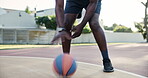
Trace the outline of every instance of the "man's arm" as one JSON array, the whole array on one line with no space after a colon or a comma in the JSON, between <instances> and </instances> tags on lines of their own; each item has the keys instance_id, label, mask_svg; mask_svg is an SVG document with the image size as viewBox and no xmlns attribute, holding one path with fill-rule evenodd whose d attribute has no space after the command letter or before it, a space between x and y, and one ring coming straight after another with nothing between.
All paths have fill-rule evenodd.
<instances>
[{"instance_id":1,"label":"man's arm","mask_svg":"<svg viewBox=\"0 0 148 78\"><path fill-rule=\"evenodd\" d=\"M56 19L58 27L63 27L64 25L64 0L56 0L55 12L56 14Z\"/></svg>"},{"instance_id":2,"label":"man's arm","mask_svg":"<svg viewBox=\"0 0 148 78\"><path fill-rule=\"evenodd\" d=\"M55 13L56 13L56 22L57 22L57 26L59 27L57 29L58 30L58 33L54 37L51 42L53 44L55 41L58 40L59 38L62 38L62 42L64 42L65 41L65 39L71 40L72 38L69 33L66 32L64 27L64 0L56 0ZM58 30L59 28L60 30ZM61 29L62 28L62 30ZM64 30L63 29L64 29ZM62 31L63 30L63 31Z\"/></svg>"},{"instance_id":3,"label":"man's arm","mask_svg":"<svg viewBox=\"0 0 148 78\"><path fill-rule=\"evenodd\" d=\"M84 27L86 24L91 18L94 14L96 9L98 0L90 0L90 2L86 10L86 13L81 23L77 26L72 29L72 31L76 32L72 35L72 38L75 38L80 36Z\"/></svg>"},{"instance_id":4,"label":"man's arm","mask_svg":"<svg viewBox=\"0 0 148 78\"><path fill-rule=\"evenodd\" d=\"M84 27L86 24L90 19L93 15L96 9L97 4L98 0L89 0L90 2L86 10L86 13L81 23L80 22L80 26Z\"/></svg>"}]
</instances>

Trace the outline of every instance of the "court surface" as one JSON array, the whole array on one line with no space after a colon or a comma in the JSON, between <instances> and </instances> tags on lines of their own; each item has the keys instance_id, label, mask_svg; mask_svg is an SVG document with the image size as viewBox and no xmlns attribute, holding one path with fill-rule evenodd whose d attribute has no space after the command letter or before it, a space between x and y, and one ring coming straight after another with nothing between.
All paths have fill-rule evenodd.
<instances>
[{"instance_id":1,"label":"court surface","mask_svg":"<svg viewBox=\"0 0 148 78\"><path fill-rule=\"evenodd\" d=\"M78 69L73 78L99 78L97 77L104 78L143 78L147 76L148 78L148 44L144 43L129 43L127 44L114 44L108 45L108 48L110 52L110 56L114 67L115 68L115 72L113 73L106 73L102 72L102 59L98 48L96 45L78 46L72 46L71 51L71 55L77 60L78 68ZM0 69L2 69L0 72L2 78L28 78L56 78L52 71L52 65L53 57L54 59L57 55L62 53L61 45L57 47L38 48L24 49L20 49L4 50L0 50Z\"/></svg>"}]
</instances>

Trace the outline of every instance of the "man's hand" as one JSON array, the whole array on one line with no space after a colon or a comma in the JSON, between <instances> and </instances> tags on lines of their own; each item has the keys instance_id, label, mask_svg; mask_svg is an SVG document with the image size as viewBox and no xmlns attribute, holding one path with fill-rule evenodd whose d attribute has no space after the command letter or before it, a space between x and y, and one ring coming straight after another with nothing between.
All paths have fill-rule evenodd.
<instances>
[{"instance_id":1,"label":"man's hand","mask_svg":"<svg viewBox=\"0 0 148 78\"><path fill-rule=\"evenodd\" d=\"M73 28L72 30L74 33L72 36L72 38L75 38L80 36L82 32L83 28L79 23L79 25Z\"/></svg>"},{"instance_id":2,"label":"man's hand","mask_svg":"<svg viewBox=\"0 0 148 78\"><path fill-rule=\"evenodd\" d=\"M62 42L65 42L65 39L71 40L72 38L69 33L65 31L60 31L62 32L57 33L52 40L51 43L53 43L60 38L62 38Z\"/></svg>"}]
</instances>

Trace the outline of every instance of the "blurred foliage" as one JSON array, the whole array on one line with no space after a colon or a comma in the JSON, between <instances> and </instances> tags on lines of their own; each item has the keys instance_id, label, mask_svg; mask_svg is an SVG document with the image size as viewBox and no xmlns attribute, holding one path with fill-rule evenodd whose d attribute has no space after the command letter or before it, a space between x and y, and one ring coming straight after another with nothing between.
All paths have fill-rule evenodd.
<instances>
[{"instance_id":1,"label":"blurred foliage","mask_svg":"<svg viewBox=\"0 0 148 78\"><path fill-rule=\"evenodd\" d=\"M36 24L40 26L44 26L48 29L56 30L56 25L57 27L56 21L56 17L54 16L44 16L42 17L37 17L36 20Z\"/></svg>"},{"instance_id":2,"label":"blurred foliage","mask_svg":"<svg viewBox=\"0 0 148 78\"><path fill-rule=\"evenodd\" d=\"M104 26L104 29L107 30L113 31L116 26L118 26L118 24L114 23L111 27L107 26Z\"/></svg>"},{"instance_id":3,"label":"blurred foliage","mask_svg":"<svg viewBox=\"0 0 148 78\"><path fill-rule=\"evenodd\" d=\"M111 27L105 26L104 27L105 30L110 30L111 31L115 28Z\"/></svg>"},{"instance_id":4,"label":"blurred foliage","mask_svg":"<svg viewBox=\"0 0 148 78\"><path fill-rule=\"evenodd\" d=\"M120 26L116 26L113 31L116 32L132 32L131 28L127 28L129 27L118 25Z\"/></svg>"},{"instance_id":5,"label":"blurred foliage","mask_svg":"<svg viewBox=\"0 0 148 78\"><path fill-rule=\"evenodd\" d=\"M139 30L137 31L140 32L143 36L144 40L145 39L147 38L146 27L143 26L145 25L141 22L142 23L135 23L135 27Z\"/></svg>"},{"instance_id":6,"label":"blurred foliage","mask_svg":"<svg viewBox=\"0 0 148 78\"><path fill-rule=\"evenodd\" d=\"M31 10L30 12L28 5L25 10L26 13L31 14Z\"/></svg>"},{"instance_id":7,"label":"blurred foliage","mask_svg":"<svg viewBox=\"0 0 148 78\"><path fill-rule=\"evenodd\" d=\"M87 34L92 32L88 24L83 28L82 32L83 34Z\"/></svg>"},{"instance_id":8,"label":"blurred foliage","mask_svg":"<svg viewBox=\"0 0 148 78\"><path fill-rule=\"evenodd\" d=\"M132 29L125 26L120 24L121 25L119 25L115 23L110 27L106 26L104 26L105 31L106 30L108 30L116 32L134 32L131 30Z\"/></svg>"},{"instance_id":9,"label":"blurred foliage","mask_svg":"<svg viewBox=\"0 0 148 78\"><path fill-rule=\"evenodd\" d=\"M87 34L92 32L88 24L86 24L82 31L82 34ZM77 20L76 20L73 25L73 26L77 26L79 24Z\"/></svg>"}]
</instances>

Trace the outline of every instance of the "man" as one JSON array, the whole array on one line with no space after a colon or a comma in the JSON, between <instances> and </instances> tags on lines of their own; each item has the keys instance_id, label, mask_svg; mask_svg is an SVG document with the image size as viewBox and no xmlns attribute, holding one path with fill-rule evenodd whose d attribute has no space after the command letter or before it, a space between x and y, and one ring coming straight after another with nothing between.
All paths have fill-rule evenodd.
<instances>
[{"instance_id":1,"label":"man","mask_svg":"<svg viewBox=\"0 0 148 78\"><path fill-rule=\"evenodd\" d=\"M62 42L62 46L64 54L65 53L70 53L70 49L71 39L78 37L81 35L82 31L85 26L88 21L90 26L90 27L92 31L96 41L99 47L103 58L104 72L112 72L114 71L110 60L108 55L108 51L106 43L106 41L104 33L99 24L98 19L100 14L101 4L101 0L67 0L66 3L65 12L64 9L64 0L56 0L56 4L55 8L56 14L56 19L58 27L57 30L60 32L53 38L52 42L56 41L57 39L61 38ZM82 21L82 22L72 29L72 27L76 18L80 18L82 16L80 15L83 8L87 9L86 10L86 13ZM71 36L71 31L74 31L74 34L72 35Z\"/></svg>"}]
</instances>

